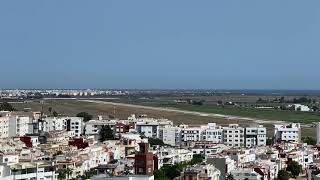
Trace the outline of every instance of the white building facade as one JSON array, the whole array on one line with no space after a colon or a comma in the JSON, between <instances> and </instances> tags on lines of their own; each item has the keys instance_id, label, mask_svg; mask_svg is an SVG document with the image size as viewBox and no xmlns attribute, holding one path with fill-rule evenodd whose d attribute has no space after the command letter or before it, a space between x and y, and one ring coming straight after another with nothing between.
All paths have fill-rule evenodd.
<instances>
[{"instance_id":1,"label":"white building facade","mask_svg":"<svg viewBox=\"0 0 320 180\"><path fill-rule=\"evenodd\" d=\"M257 126L246 127L245 130L245 147L248 148L259 146L266 146L266 128L261 125L257 125Z\"/></svg>"},{"instance_id":2,"label":"white building facade","mask_svg":"<svg viewBox=\"0 0 320 180\"><path fill-rule=\"evenodd\" d=\"M229 124L229 126L227 127L223 127L223 141L228 147L232 147L237 148L244 147L245 144L244 139L244 128L238 126L240 125L237 124Z\"/></svg>"},{"instance_id":3,"label":"white building facade","mask_svg":"<svg viewBox=\"0 0 320 180\"><path fill-rule=\"evenodd\" d=\"M165 128L161 128L160 130L162 135L162 139L165 144L168 144L172 146L179 146L181 141L181 128L177 127L169 127Z\"/></svg>"},{"instance_id":4,"label":"white building facade","mask_svg":"<svg viewBox=\"0 0 320 180\"><path fill-rule=\"evenodd\" d=\"M274 138L275 142L283 142L281 141L288 142L300 142L301 138L301 133L300 124L298 123L292 123L288 125L274 125Z\"/></svg>"}]
</instances>

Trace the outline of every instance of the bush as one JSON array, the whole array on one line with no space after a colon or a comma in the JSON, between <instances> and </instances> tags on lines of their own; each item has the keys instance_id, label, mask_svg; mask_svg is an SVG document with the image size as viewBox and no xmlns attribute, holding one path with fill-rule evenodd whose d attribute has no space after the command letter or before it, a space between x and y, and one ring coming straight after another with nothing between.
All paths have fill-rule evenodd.
<instances>
[{"instance_id":1,"label":"bush","mask_svg":"<svg viewBox=\"0 0 320 180\"><path fill-rule=\"evenodd\" d=\"M286 170L290 172L292 173L290 174L294 177L297 177L302 171L302 167L299 163L295 161L291 161L288 165Z\"/></svg>"},{"instance_id":2,"label":"bush","mask_svg":"<svg viewBox=\"0 0 320 180\"><path fill-rule=\"evenodd\" d=\"M148 138L148 141L151 146L155 145L164 146L165 144L161 139L155 138Z\"/></svg>"},{"instance_id":3,"label":"bush","mask_svg":"<svg viewBox=\"0 0 320 180\"><path fill-rule=\"evenodd\" d=\"M0 104L0 111L15 111L16 110L15 107L14 109L12 105L7 102L4 102Z\"/></svg>"},{"instance_id":4,"label":"bush","mask_svg":"<svg viewBox=\"0 0 320 180\"><path fill-rule=\"evenodd\" d=\"M309 137L303 137L302 140L303 142L308 144L309 145L316 145L316 139L312 137L307 136Z\"/></svg>"},{"instance_id":5,"label":"bush","mask_svg":"<svg viewBox=\"0 0 320 180\"><path fill-rule=\"evenodd\" d=\"M278 179L281 180L289 180L290 176L290 175L287 171L283 170L280 170L278 173Z\"/></svg>"}]
</instances>

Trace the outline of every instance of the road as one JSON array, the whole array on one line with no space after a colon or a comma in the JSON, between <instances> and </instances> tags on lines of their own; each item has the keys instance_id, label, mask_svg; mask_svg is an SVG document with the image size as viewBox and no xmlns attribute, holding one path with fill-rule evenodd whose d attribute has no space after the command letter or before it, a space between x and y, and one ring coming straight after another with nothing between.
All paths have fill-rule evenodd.
<instances>
[{"instance_id":1,"label":"road","mask_svg":"<svg viewBox=\"0 0 320 180\"><path fill-rule=\"evenodd\" d=\"M102 104L106 104L115 106L119 106L135 108L146 109L160 111L172 112L179 113L187 114L205 117L212 117L223 118L229 120L235 120L252 121L259 124L282 124L287 123L283 121L267 120L259 119L246 117L242 117L229 115L218 114L212 113L206 113L193 111L181 110L172 108L156 107L129 104L121 103L110 102L95 100L78 100L80 101L94 103Z\"/></svg>"}]
</instances>

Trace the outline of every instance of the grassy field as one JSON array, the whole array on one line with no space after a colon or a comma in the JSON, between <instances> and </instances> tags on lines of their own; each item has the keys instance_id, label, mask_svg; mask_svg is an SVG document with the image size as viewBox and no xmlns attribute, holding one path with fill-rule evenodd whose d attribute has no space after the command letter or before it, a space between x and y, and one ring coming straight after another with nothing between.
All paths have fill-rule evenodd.
<instances>
[{"instance_id":1,"label":"grassy field","mask_svg":"<svg viewBox=\"0 0 320 180\"><path fill-rule=\"evenodd\" d=\"M206 105L198 106L200 105L180 104L169 104L149 103L139 103L141 104L149 106L166 107L170 107L178 109L193 111L211 113L221 114L255 118L259 119L287 121L290 122L309 123L316 122L320 122L320 115L319 113L307 112L287 111L273 110L265 110L249 108L234 107L210 105Z\"/></svg>"},{"instance_id":2,"label":"grassy field","mask_svg":"<svg viewBox=\"0 0 320 180\"><path fill-rule=\"evenodd\" d=\"M289 111L285 111L270 109L259 109L239 107L229 106L218 106L215 104L207 104L207 102L203 105L179 104L167 99L162 99L140 100L133 100L121 99L116 101L118 102L141 105L159 107L169 107L184 110L211 113L237 116L254 118L268 120L275 120L291 122L295 122L304 123L308 124L314 122L320 122L320 112L307 112Z\"/></svg>"},{"instance_id":3,"label":"grassy field","mask_svg":"<svg viewBox=\"0 0 320 180\"><path fill-rule=\"evenodd\" d=\"M142 114L146 114L150 117L160 118L164 118L172 120L175 124L179 124L184 123L194 125L205 124L209 122L213 122L217 123L221 125L226 125L230 123L237 123L241 125L247 125L253 122L250 121L236 120L229 121L225 119L221 118L203 117L204 116L189 115L181 113L152 110L147 109L126 107L103 104L84 102L73 100L46 100L44 104L40 104L40 101L33 101L25 103L20 103L12 104L15 108L19 110L23 110L26 108L30 108L31 111L40 111L43 109L46 115L51 113L48 111L49 107L52 107L53 111L57 111L60 115L69 116L74 116L78 113L84 111L92 114L95 118L99 115L106 117L115 113L116 118L122 119L126 119L130 114L134 114L138 115ZM192 106L193 107L186 106L180 107L175 108L185 108L186 110L190 110L207 112L213 112L212 109L209 107L206 107L210 109L201 109L206 106L194 108L196 107ZM315 136L315 128L303 128L302 133L303 136ZM272 136L273 130L272 124L264 124L267 128L267 132L268 136ZM213 111L216 113L220 111ZM154 103L153 106L157 106Z\"/></svg>"}]
</instances>

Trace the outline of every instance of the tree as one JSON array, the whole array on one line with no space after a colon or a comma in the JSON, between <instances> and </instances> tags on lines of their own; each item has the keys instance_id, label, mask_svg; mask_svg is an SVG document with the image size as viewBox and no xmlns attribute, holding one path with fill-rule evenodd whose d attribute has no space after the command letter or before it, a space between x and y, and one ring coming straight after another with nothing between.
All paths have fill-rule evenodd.
<instances>
[{"instance_id":1,"label":"tree","mask_svg":"<svg viewBox=\"0 0 320 180\"><path fill-rule=\"evenodd\" d=\"M266 145L270 146L273 145L274 141L274 137L272 138L268 138L266 141Z\"/></svg>"},{"instance_id":2,"label":"tree","mask_svg":"<svg viewBox=\"0 0 320 180\"><path fill-rule=\"evenodd\" d=\"M192 159L190 163L192 165L198 164L202 163L205 158L202 154L194 154Z\"/></svg>"},{"instance_id":3,"label":"tree","mask_svg":"<svg viewBox=\"0 0 320 180\"><path fill-rule=\"evenodd\" d=\"M278 173L278 179L281 180L289 180L290 176L290 175L287 171L283 170L280 170Z\"/></svg>"},{"instance_id":4,"label":"tree","mask_svg":"<svg viewBox=\"0 0 320 180\"><path fill-rule=\"evenodd\" d=\"M309 145L316 145L316 143L317 143L315 138L311 137L307 136L309 137L303 137L302 140L303 142L308 144Z\"/></svg>"},{"instance_id":5,"label":"tree","mask_svg":"<svg viewBox=\"0 0 320 180\"><path fill-rule=\"evenodd\" d=\"M55 111L52 112L52 113L54 117L57 117L58 115L59 114Z\"/></svg>"},{"instance_id":6,"label":"tree","mask_svg":"<svg viewBox=\"0 0 320 180\"><path fill-rule=\"evenodd\" d=\"M286 170L290 172L292 173L290 174L294 177L297 177L302 171L302 167L299 163L295 161L291 161L288 165Z\"/></svg>"},{"instance_id":7,"label":"tree","mask_svg":"<svg viewBox=\"0 0 320 180\"><path fill-rule=\"evenodd\" d=\"M15 111L16 110L12 105L7 102L2 102L4 103L1 103L0 107L0 111Z\"/></svg>"},{"instance_id":8,"label":"tree","mask_svg":"<svg viewBox=\"0 0 320 180\"><path fill-rule=\"evenodd\" d=\"M148 138L148 141L151 146L155 145L164 146L165 144L161 139L155 138Z\"/></svg>"},{"instance_id":9,"label":"tree","mask_svg":"<svg viewBox=\"0 0 320 180\"><path fill-rule=\"evenodd\" d=\"M96 169L92 169L88 171L86 171L84 172L84 176L85 178L83 179L89 179L95 175L97 175L97 170Z\"/></svg>"},{"instance_id":10,"label":"tree","mask_svg":"<svg viewBox=\"0 0 320 180\"><path fill-rule=\"evenodd\" d=\"M62 154L64 153L60 150L59 150L53 154L53 156L57 156Z\"/></svg>"},{"instance_id":11,"label":"tree","mask_svg":"<svg viewBox=\"0 0 320 180\"><path fill-rule=\"evenodd\" d=\"M84 122L86 122L92 119L94 117L92 115L86 112L81 112L76 115L78 117L82 117Z\"/></svg>"},{"instance_id":12,"label":"tree","mask_svg":"<svg viewBox=\"0 0 320 180\"><path fill-rule=\"evenodd\" d=\"M57 171L58 175L58 179L63 180L66 178L66 173L65 169L60 169Z\"/></svg>"},{"instance_id":13,"label":"tree","mask_svg":"<svg viewBox=\"0 0 320 180\"><path fill-rule=\"evenodd\" d=\"M318 111L319 109L319 107L318 107L314 105L313 107L312 105L311 109L314 111Z\"/></svg>"},{"instance_id":14,"label":"tree","mask_svg":"<svg viewBox=\"0 0 320 180\"><path fill-rule=\"evenodd\" d=\"M102 126L102 127L99 132L99 141L102 142L106 141L107 140L114 140L114 135L112 130L109 125L105 126Z\"/></svg>"}]
</instances>

